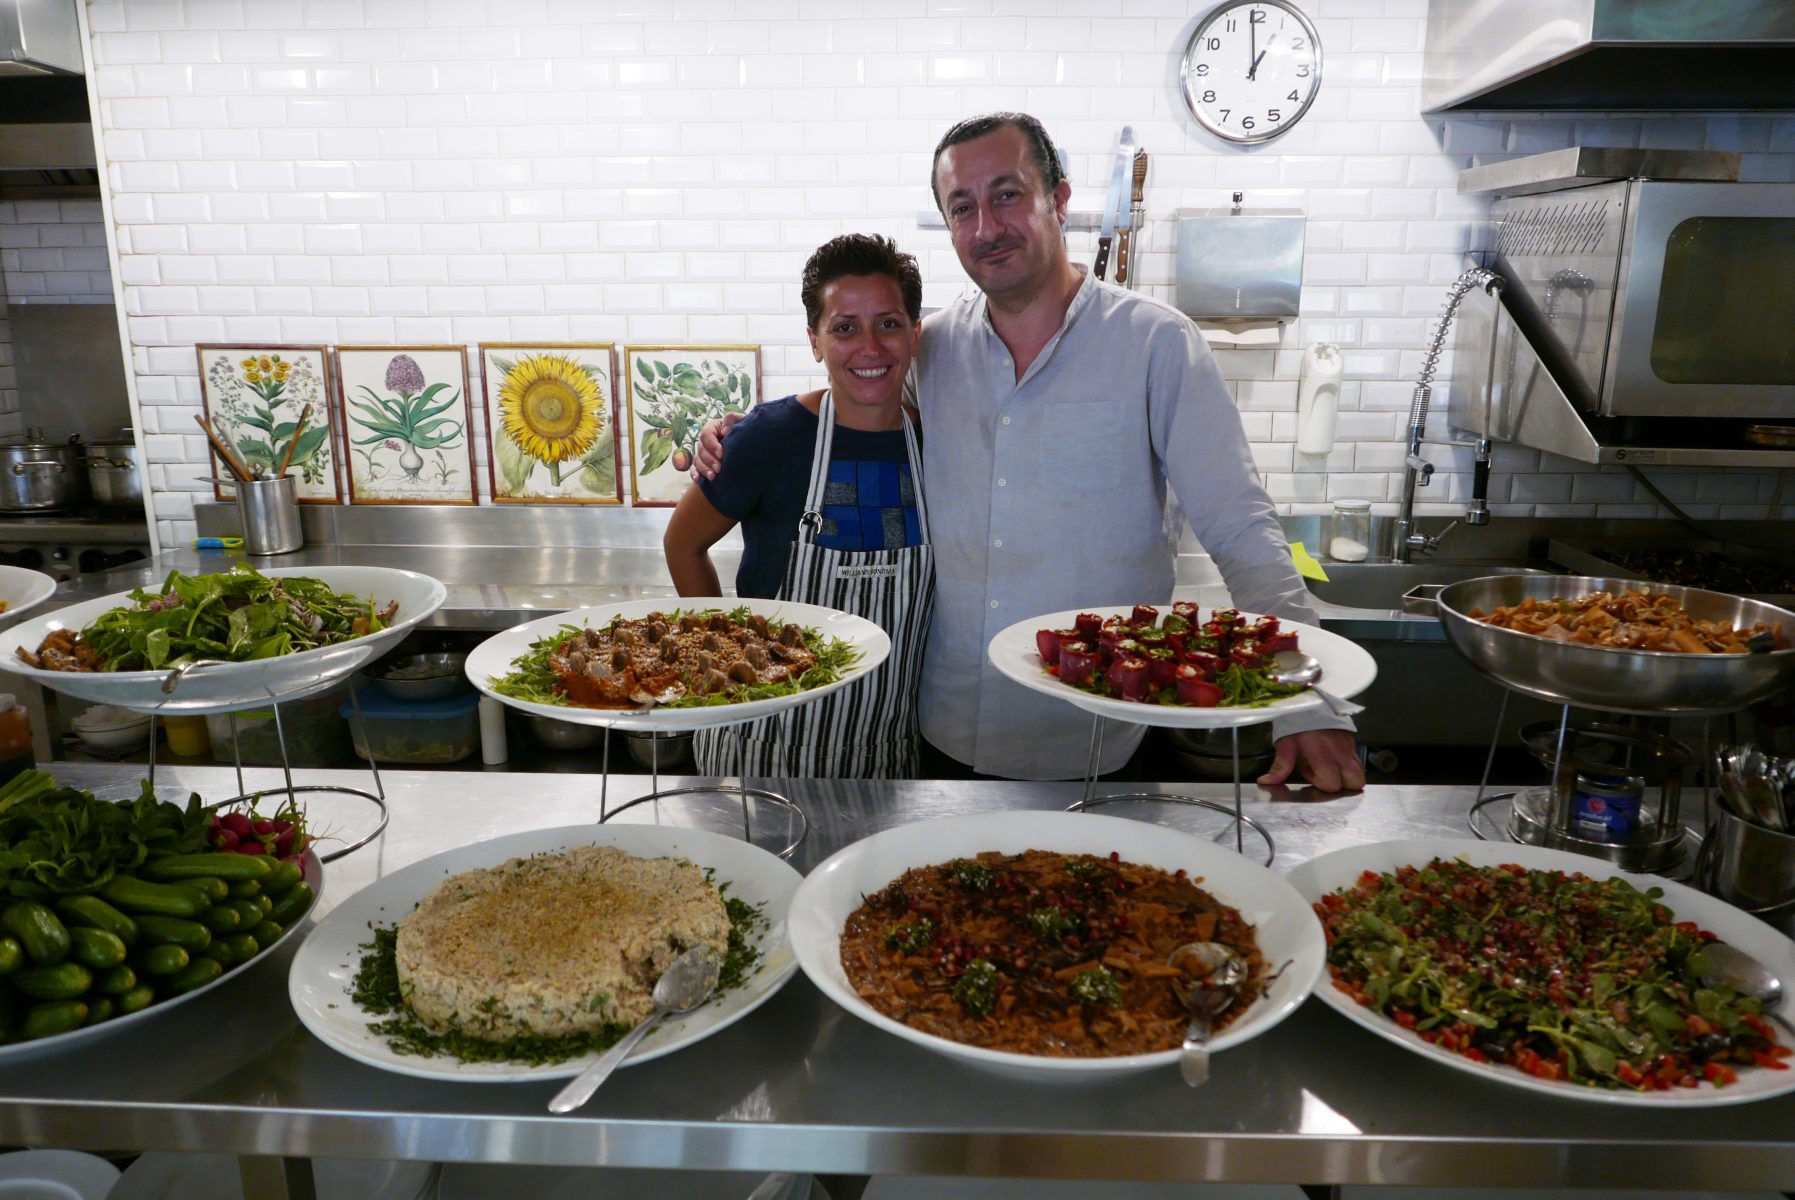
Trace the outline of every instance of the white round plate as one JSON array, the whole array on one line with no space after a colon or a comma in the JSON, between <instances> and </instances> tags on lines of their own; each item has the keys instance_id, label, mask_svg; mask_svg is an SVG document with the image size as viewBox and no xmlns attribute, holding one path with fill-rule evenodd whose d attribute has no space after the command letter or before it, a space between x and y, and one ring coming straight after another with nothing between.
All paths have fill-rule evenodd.
<instances>
[{"instance_id":1,"label":"white round plate","mask_svg":"<svg viewBox=\"0 0 1795 1200\"><path fill-rule=\"evenodd\" d=\"M1182 868L1205 890L1238 910L1253 927L1264 961L1273 973L1288 961L1267 992L1210 1042L1211 1051L1222 1051L1267 1031L1295 1010L1314 988L1325 961L1322 928L1309 907L1281 876L1232 852L1187 834L1149 823L1084 813L1014 810L934 820L893 828L849 845L812 871L794 897L790 921L792 942L799 964L813 983L840 1006L874 1026L942 1054L1007 1073L1046 1079L1080 1080L1174 1066L1180 1058L1180 1050L1097 1058L1034 1056L970 1046L914 1029L883 1014L860 998L840 962L840 935L848 918L866 899L909 869L941 863L987 851L1018 853L1030 849L1106 856L1115 851L1124 860L1172 871Z\"/></svg>"},{"instance_id":2,"label":"white round plate","mask_svg":"<svg viewBox=\"0 0 1795 1200\"><path fill-rule=\"evenodd\" d=\"M304 916L284 929L271 947L265 947L249 962L227 968L223 975L209 983L186 993L161 999L134 1013L117 1015L102 1023L43 1038L0 1045L0 1065L99 1038L131 1025L151 1019L172 1008L229 983L246 969L253 969L268 956L270 950L286 942L308 919ZM302 860L303 880L314 889L314 898L309 912L315 911L324 891L323 865L315 852L308 850Z\"/></svg>"},{"instance_id":3,"label":"white round plate","mask_svg":"<svg viewBox=\"0 0 1795 1200\"><path fill-rule=\"evenodd\" d=\"M50 597L57 587L57 580L39 571L13 566L0 565L0 602L4 603L4 610L0 612L0 619L10 619L22 616Z\"/></svg>"},{"instance_id":4,"label":"white round plate","mask_svg":"<svg viewBox=\"0 0 1795 1200\"><path fill-rule=\"evenodd\" d=\"M1283 716L1327 707L1315 693L1306 691L1260 707L1200 707L1141 703L1100 696L1063 683L1046 671L1036 648L1036 633L1043 629L1070 628L1081 613L1106 617L1131 615L1134 606L1088 608L1041 615L1013 624L995 635L988 646L989 659L1005 676L1027 688L1064 701L1092 714L1134 724L1176 728L1224 728L1262 723ZM1336 697L1349 698L1365 690L1375 679L1378 667L1370 654L1350 640L1320 628L1280 619L1280 629L1299 634L1299 649L1321 662L1321 685ZM1241 611L1242 618L1249 622L1260 619L1260 615Z\"/></svg>"},{"instance_id":5,"label":"white round plate","mask_svg":"<svg viewBox=\"0 0 1795 1200\"><path fill-rule=\"evenodd\" d=\"M278 657L242 662L219 662L198 667L182 677L172 695L161 691L169 670L79 673L32 668L18 658L17 649L34 652L52 630L85 628L105 612L134 604L127 591L54 611L0 633L0 668L31 679L46 688L91 701L168 714L201 714L232 711L298 697L322 690L373 660L439 607L447 596L444 585L429 576L399 569L359 566L316 566L266 569L259 573L272 577L304 576L318 579L337 592L372 597L377 607L398 600L394 622L384 630L348 641Z\"/></svg>"},{"instance_id":6,"label":"white round plate","mask_svg":"<svg viewBox=\"0 0 1795 1200\"><path fill-rule=\"evenodd\" d=\"M501 864L509 859L585 845L613 846L638 857L677 856L713 870L716 883L729 885L727 895L761 907L767 923L752 940L763 956L746 983L690 1013L668 1018L646 1036L621 1064L626 1067L669 1054L734 1023L768 1000L796 970L786 935L786 911L802 877L789 864L744 841L704 831L661 826L592 824L528 831L462 846L404 867L347 898L322 919L295 956L289 979L289 995L302 1024L333 1049L364 1063L406 1075L463 1082L494 1083L570 1078L595 1061L597 1054L554 1064L470 1063L448 1056L397 1055L369 1026L382 1018L363 1011L350 997L371 926L392 926L415 908L447 875Z\"/></svg>"},{"instance_id":7,"label":"white round plate","mask_svg":"<svg viewBox=\"0 0 1795 1200\"><path fill-rule=\"evenodd\" d=\"M62 1150L24 1150L0 1155L0 1200L105 1200L120 1177L120 1169L104 1159L92 1154Z\"/></svg>"},{"instance_id":8,"label":"white round plate","mask_svg":"<svg viewBox=\"0 0 1795 1200\"><path fill-rule=\"evenodd\" d=\"M1360 845L1325 854L1291 869L1288 879L1309 903L1356 882L1365 871L1387 872L1404 865L1422 866L1435 858L1455 858L1477 867L1517 864L1525 868L1580 873L1592 879L1624 878L1640 889L1662 888L1662 902L1680 920L1692 921L1766 964L1779 979L1795 979L1795 943L1751 916L1704 893L1658 877L1622 872L1606 861L1552 849L1512 843L1449 839L1414 839ZM1482 1078L1544 1094L1616 1105L1676 1109L1740 1104L1795 1091L1795 1071L1738 1067L1738 1082L1720 1089L1703 1083L1699 1088L1651 1092L1609 1090L1571 1082L1540 1079L1508 1065L1479 1063L1429 1043L1385 1017L1355 1003L1324 977L1315 990L1320 999L1354 1022L1411 1051ZM1795 999L1786 994L1780 1012L1795 1019Z\"/></svg>"},{"instance_id":9,"label":"white round plate","mask_svg":"<svg viewBox=\"0 0 1795 1200\"><path fill-rule=\"evenodd\" d=\"M860 616L824 607L785 601L745 598L668 598L576 609L519 625L491 637L466 658L467 677L483 692L518 710L569 722L640 732L692 730L753 720L810 702L845 686L879 666L890 653L891 641L883 629ZM862 658L832 684L779 697L736 704L640 710L603 709L535 703L500 694L494 688L494 681L512 672L514 660L530 651L530 644L568 625L582 628L604 626L615 618L640 619L653 613L715 609L727 611L744 606L753 613L818 629L825 640L839 638L854 644Z\"/></svg>"}]
</instances>

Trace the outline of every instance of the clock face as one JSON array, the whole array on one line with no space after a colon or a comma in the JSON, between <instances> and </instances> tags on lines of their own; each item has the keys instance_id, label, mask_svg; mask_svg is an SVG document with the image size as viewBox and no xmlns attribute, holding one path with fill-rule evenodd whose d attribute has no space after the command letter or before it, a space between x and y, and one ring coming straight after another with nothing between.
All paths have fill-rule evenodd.
<instances>
[{"instance_id":1,"label":"clock face","mask_svg":"<svg viewBox=\"0 0 1795 1200\"><path fill-rule=\"evenodd\" d=\"M1199 25L1186 50L1181 71L1184 97L1193 114L1211 132L1235 142L1260 142L1281 134L1304 115L1320 87L1322 53L1312 25L1300 11L1278 0L1243 0L1218 6Z\"/></svg>"}]
</instances>

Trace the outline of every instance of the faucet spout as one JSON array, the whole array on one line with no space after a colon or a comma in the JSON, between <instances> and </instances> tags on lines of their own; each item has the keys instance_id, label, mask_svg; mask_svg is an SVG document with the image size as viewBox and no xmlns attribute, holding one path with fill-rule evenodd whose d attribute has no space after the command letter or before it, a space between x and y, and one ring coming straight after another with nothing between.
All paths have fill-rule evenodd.
<instances>
[{"instance_id":1,"label":"faucet spout","mask_svg":"<svg viewBox=\"0 0 1795 1200\"><path fill-rule=\"evenodd\" d=\"M1400 562L1410 562L1415 552L1434 553L1444 535L1460 522L1456 521L1432 538L1415 532L1414 506L1417 488L1428 485L1435 467L1419 454L1425 438L1427 412L1431 401L1431 384L1450 327L1463 298L1475 288L1494 296L1503 286L1503 277L1485 268L1473 266L1454 280L1423 358L1410 409L1401 504L1394 528L1395 542L1392 555ZM1487 503L1488 439L1479 441L1477 476L1474 482L1474 498L1464 518L1467 524L1482 524L1488 521Z\"/></svg>"}]
</instances>

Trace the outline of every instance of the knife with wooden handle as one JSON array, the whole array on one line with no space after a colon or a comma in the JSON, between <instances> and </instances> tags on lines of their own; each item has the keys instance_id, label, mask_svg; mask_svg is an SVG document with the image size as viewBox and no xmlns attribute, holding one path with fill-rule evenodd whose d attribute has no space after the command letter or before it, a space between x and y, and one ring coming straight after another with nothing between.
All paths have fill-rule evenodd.
<instances>
[{"instance_id":1,"label":"knife with wooden handle","mask_svg":"<svg viewBox=\"0 0 1795 1200\"><path fill-rule=\"evenodd\" d=\"M1115 282L1119 285L1128 285L1132 268L1131 259L1132 234L1135 227L1141 223L1144 213L1144 187L1148 158L1146 150L1139 150L1134 153L1132 167L1133 171L1131 204L1117 239L1117 264Z\"/></svg>"},{"instance_id":2,"label":"knife with wooden handle","mask_svg":"<svg viewBox=\"0 0 1795 1200\"><path fill-rule=\"evenodd\" d=\"M1098 251L1092 272L1099 280L1104 279L1115 233L1118 227L1126 227L1127 219L1125 172L1134 151L1132 128L1124 125L1118 146L1099 232Z\"/></svg>"}]
</instances>

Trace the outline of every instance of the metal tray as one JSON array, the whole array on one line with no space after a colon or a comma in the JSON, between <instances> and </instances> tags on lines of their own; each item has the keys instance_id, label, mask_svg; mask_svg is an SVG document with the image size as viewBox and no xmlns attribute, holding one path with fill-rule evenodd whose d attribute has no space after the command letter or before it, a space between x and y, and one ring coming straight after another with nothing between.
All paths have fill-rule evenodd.
<instances>
[{"instance_id":1,"label":"metal tray","mask_svg":"<svg viewBox=\"0 0 1795 1200\"><path fill-rule=\"evenodd\" d=\"M1477 668L1510 688L1548 701L1626 713L1695 715L1739 711L1795 683L1795 648L1756 654L1695 654L1623 649L1564 642L1486 624L1467 615L1474 607L1488 611L1527 599L1579 598L1597 591L1619 591L1646 586L1644 581L1622 577L1540 576L1495 576L1450 584L1436 596L1439 620L1449 642ZM1778 625L1795 641L1795 614L1774 606L1721 593L1653 583L1652 591L1673 596L1696 618L1729 622L1733 626Z\"/></svg>"}]
</instances>

